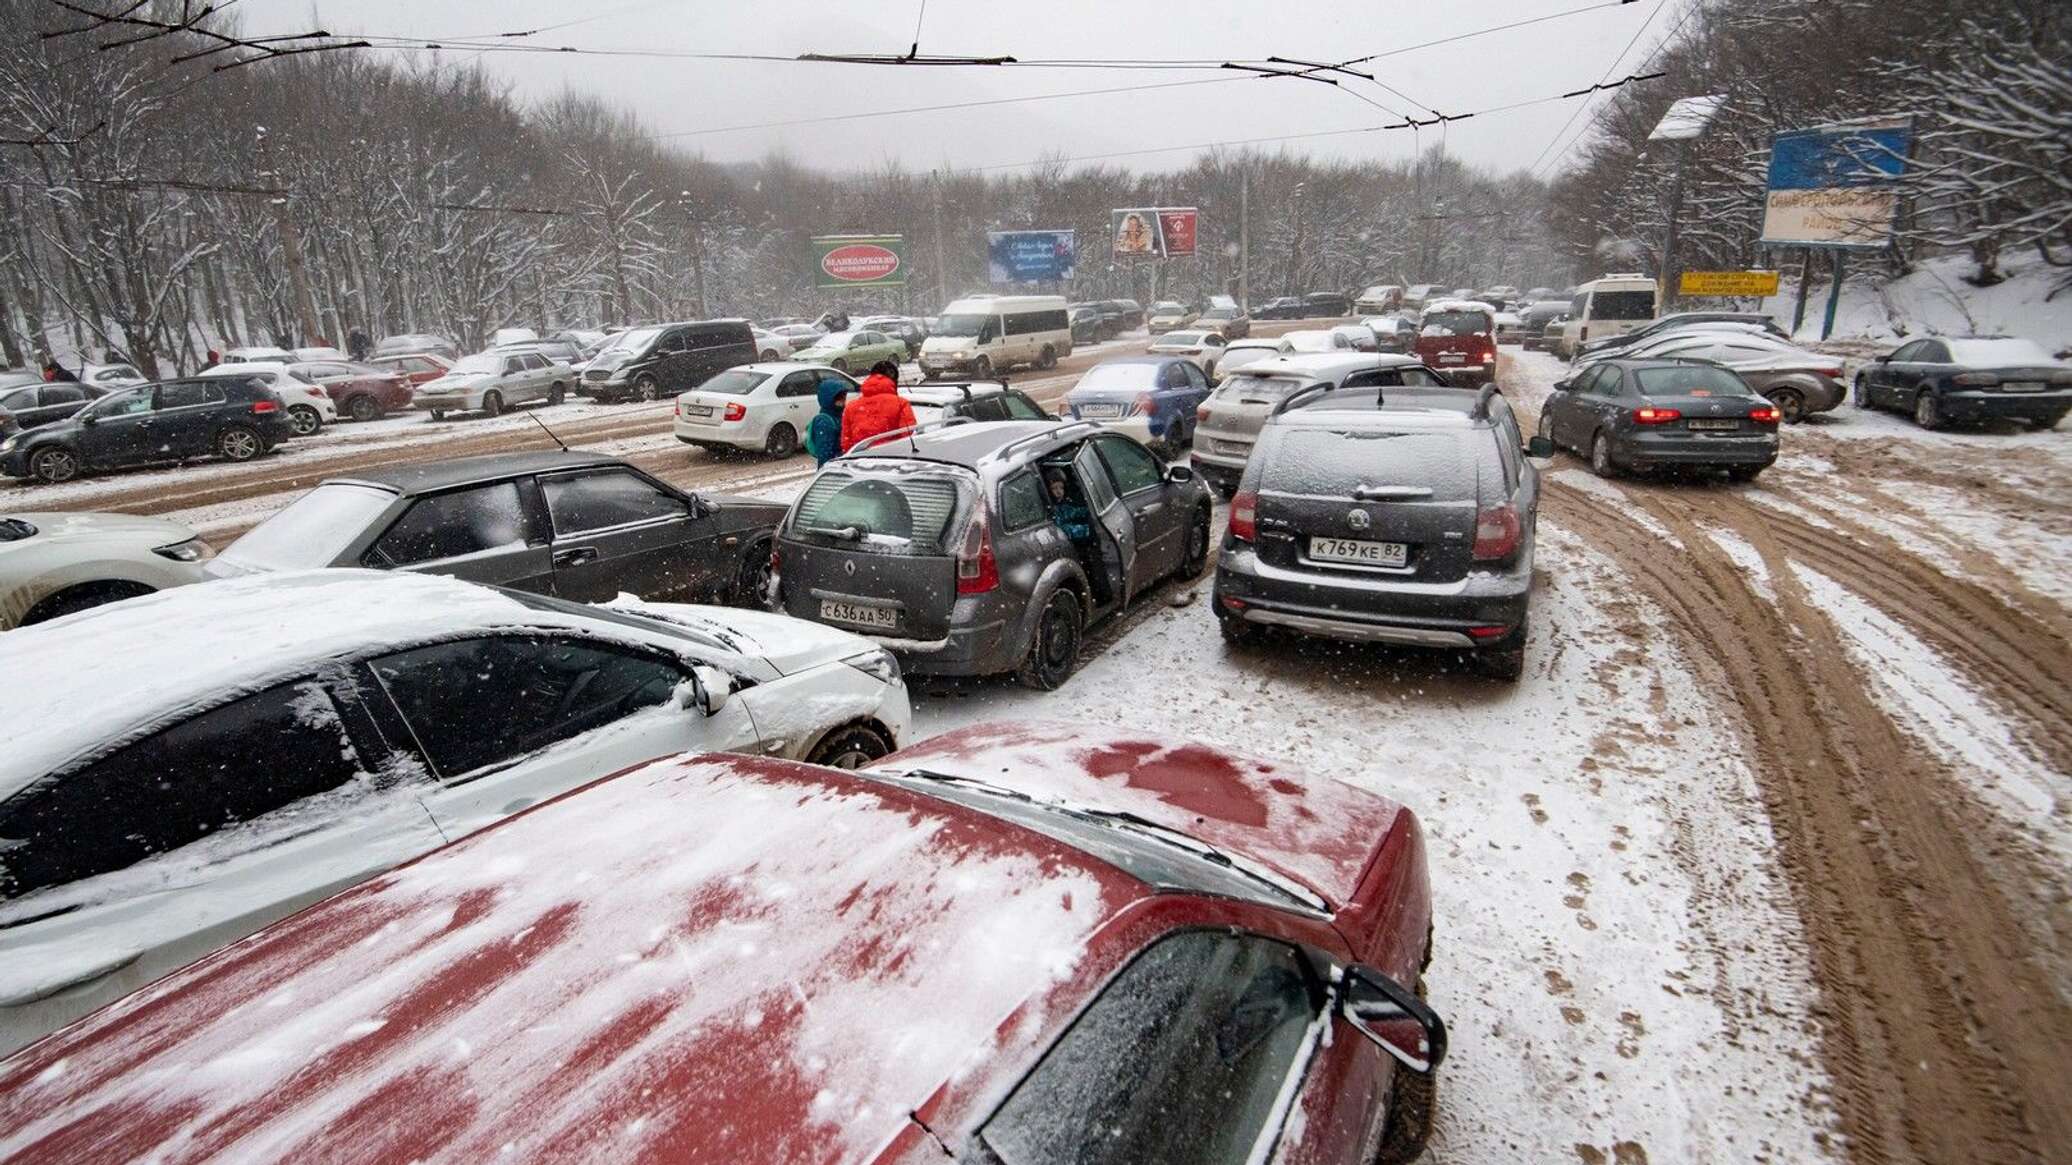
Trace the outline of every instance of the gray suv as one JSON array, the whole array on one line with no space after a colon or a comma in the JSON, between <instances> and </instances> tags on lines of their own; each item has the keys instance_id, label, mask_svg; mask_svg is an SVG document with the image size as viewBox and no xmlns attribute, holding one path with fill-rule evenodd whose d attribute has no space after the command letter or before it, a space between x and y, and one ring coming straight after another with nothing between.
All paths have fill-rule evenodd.
<instances>
[{"instance_id":1,"label":"gray suv","mask_svg":"<svg viewBox=\"0 0 2072 1165\"><path fill-rule=\"evenodd\" d=\"M1014 673L1025 686L1058 688L1075 669L1083 631L1174 574L1193 578L1207 566L1212 498L1195 474L1184 466L1166 466L1137 441L1090 423L1061 424L1031 421L972 422L959 419L865 442L823 467L779 527L774 565L778 603L785 613L872 635L915 674L974 675Z\"/></svg>"},{"instance_id":2,"label":"gray suv","mask_svg":"<svg viewBox=\"0 0 2072 1165\"><path fill-rule=\"evenodd\" d=\"M1412 356L1376 353L1343 352L1287 356L1250 364L1226 376L1198 410L1191 457L1193 469L1226 499L1236 491L1261 426L1275 407L1296 393L1319 386L1346 387L1443 386L1445 379Z\"/></svg>"},{"instance_id":3,"label":"gray suv","mask_svg":"<svg viewBox=\"0 0 2072 1165\"><path fill-rule=\"evenodd\" d=\"M1213 606L1227 641L1243 642L1269 626L1340 640L1470 650L1478 671L1514 681L1523 671L1539 489L1537 471L1527 457L1552 455L1544 437L1525 447L1510 407L1491 385L1477 392L1434 388L1344 389L1316 386L1283 400L1264 426L1234 501L1215 576Z\"/></svg>"}]
</instances>

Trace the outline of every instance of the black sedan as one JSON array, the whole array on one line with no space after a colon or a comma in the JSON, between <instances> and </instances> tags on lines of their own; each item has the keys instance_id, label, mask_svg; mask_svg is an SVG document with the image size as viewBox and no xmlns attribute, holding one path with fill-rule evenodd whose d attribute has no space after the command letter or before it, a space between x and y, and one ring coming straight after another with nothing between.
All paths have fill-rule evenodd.
<instances>
[{"instance_id":1,"label":"black sedan","mask_svg":"<svg viewBox=\"0 0 2072 1165\"><path fill-rule=\"evenodd\" d=\"M1922 429L1938 429L1951 422L2004 418L2026 420L2045 430L2053 427L2072 410L2072 365L2054 358L2039 345L2023 338L1989 336L1985 337L1929 337L1913 341L1859 370L1854 380L1854 402L1858 408L1893 409L1908 412Z\"/></svg>"},{"instance_id":2,"label":"black sedan","mask_svg":"<svg viewBox=\"0 0 2072 1165\"><path fill-rule=\"evenodd\" d=\"M0 472L54 483L70 480L85 472L214 456L237 463L257 457L293 435L286 410L275 392L256 381L231 376L170 381L112 392L60 421L16 433L0 441Z\"/></svg>"},{"instance_id":3,"label":"black sedan","mask_svg":"<svg viewBox=\"0 0 2072 1165\"><path fill-rule=\"evenodd\" d=\"M1735 373L1715 365L1692 361L1615 359L1598 363L1555 385L1540 415L1539 434L1557 445L1587 456L1594 472L1608 478L1628 469L1637 472L1660 468L1720 468L1736 481L1750 481L1775 461L1778 451L1779 410L1750 389Z\"/></svg>"},{"instance_id":4,"label":"black sedan","mask_svg":"<svg viewBox=\"0 0 2072 1165\"><path fill-rule=\"evenodd\" d=\"M32 375L17 383L0 382L0 439L23 430L36 428L69 418L107 391L93 386L71 382L44 383Z\"/></svg>"},{"instance_id":5,"label":"black sedan","mask_svg":"<svg viewBox=\"0 0 2072 1165\"><path fill-rule=\"evenodd\" d=\"M1303 318L1306 314L1303 300L1298 297L1284 296L1271 299L1253 312L1253 318L1264 320L1283 320Z\"/></svg>"},{"instance_id":6,"label":"black sedan","mask_svg":"<svg viewBox=\"0 0 2072 1165\"><path fill-rule=\"evenodd\" d=\"M744 498L686 494L615 457L569 451L486 456L403 466L358 477L326 480L249 531L209 564L210 577L329 567L414 570L551 595L580 602L602 602L626 591L649 600L756 603L768 577L772 535L787 506Z\"/></svg>"},{"instance_id":7,"label":"black sedan","mask_svg":"<svg viewBox=\"0 0 2072 1165\"><path fill-rule=\"evenodd\" d=\"M1302 297L1303 315L1309 318L1337 318L1353 315L1353 305L1351 297L1341 292L1313 292Z\"/></svg>"}]
</instances>

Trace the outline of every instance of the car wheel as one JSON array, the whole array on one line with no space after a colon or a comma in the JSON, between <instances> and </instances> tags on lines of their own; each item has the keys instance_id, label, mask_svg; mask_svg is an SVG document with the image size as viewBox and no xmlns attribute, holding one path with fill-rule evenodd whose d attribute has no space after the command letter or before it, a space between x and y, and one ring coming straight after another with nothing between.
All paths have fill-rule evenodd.
<instances>
[{"instance_id":1,"label":"car wheel","mask_svg":"<svg viewBox=\"0 0 2072 1165\"><path fill-rule=\"evenodd\" d=\"M759 353L759 360L762 362L777 362L780 358L779 354L774 350L765 350Z\"/></svg>"},{"instance_id":2,"label":"car wheel","mask_svg":"<svg viewBox=\"0 0 2072 1165\"><path fill-rule=\"evenodd\" d=\"M983 380L992 379L994 374L992 362L986 357L980 357L974 366L974 379Z\"/></svg>"},{"instance_id":3,"label":"car wheel","mask_svg":"<svg viewBox=\"0 0 2072 1165\"><path fill-rule=\"evenodd\" d=\"M837 359L830 362L829 367L835 371L846 375L848 372L848 366L845 360Z\"/></svg>"},{"instance_id":4,"label":"car wheel","mask_svg":"<svg viewBox=\"0 0 2072 1165\"><path fill-rule=\"evenodd\" d=\"M1551 408L1543 408L1538 421L1537 430L1537 436L1544 438L1553 444L1554 434L1554 426L1551 413Z\"/></svg>"},{"instance_id":5,"label":"car wheel","mask_svg":"<svg viewBox=\"0 0 2072 1165\"><path fill-rule=\"evenodd\" d=\"M446 415L445 410L439 409L433 409L428 412L433 421L443 421Z\"/></svg>"},{"instance_id":6,"label":"car wheel","mask_svg":"<svg viewBox=\"0 0 2072 1165\"><path fill-rule=\"evenodd\" d=\"M1611 455L1609 438L1602 432L1598 432L1593 438L1590 457L1591 469L1597 476L1608 478L1617 477L1618 469Z\"/></svg>"},{"instance_id":7,"label":"car wheel","mask_svg":"<svg viewBox=\"0 0 2072 1165\"><path fill-rule=\"evenodd\" d=\"M806 758L809 763L850 770L854 770L883 757L892 751L892 744L882 733L866 725L852 725L837 730L821 741Z\"/></svg>"},{"instance_id":8,"label":"car wheel","mask_svg":"<svg viewBox=\"0 0 2072 1165\"><path fill-rule=\"evenodd\" d=\"M120 600L154 593L154 588L142 584L122 581L109 581L77 585L47 597L30 609L19 621L18 626L32 625Z\"/></svg>"},{"instance_id":9,"label":"car wheel","mask_svg":"<svg viewBox=\"0 0 2072 1165\"><path fill-rule=\"evenodd\" d=\"M1070 589L1060 586L1051 592L1037 617L1027 653L1017 672L1017 679L1023 686L1038 690L1054 690L1063 685L1076 668L1082 629L1082 613L1078 596Z\"/></svg>"},{"instance_id":10,"label":"car wheel","mask_svg":"<svg viewBox=\"0 0 2072 1165\"><path fill-rule=\"evenodd\" d=\"M1913 412L1913 418L1917 426L1925 430L1936 430L1943 427L1944 422L1934 395L1932 391L1923 391L1916 396Z\"/></svg>"},{"instance_id":11,"label":"car wheel","mask_svg":"<svg viewBox=\"0 0 2072 1165\"><path fill-rule=\"evenodd\" d=\"M258 434L247 427L235 425L224 428L217 436L215 444L216 451L223 459L234 462L250 461L264 451L264 446Z\"/></svg>"},{"instance_id":12,"label":"car wheel","mask_svg":"<svg viewBox=\"0 0 2072 1165\"><path fill-rule=\"evenodd\" d=\"M774 458L789 458L798 451L799 443L796 431L787 423L780 422L772 427L766 439L765 448L766 454Z\"/></svg>"},{"instance_id":13,"label":"car wheel","mask_svg":"<svg viewBox=\"0 0 2072 1165\"><path fill-rule=\"evenodd\" d=\"M79 474L81 467L78 457L68 448L54 447L38 451L30 458L30 468L35 477L44 482L54 484L71 480Z\"/></svg>"},{"instance_id":14,"label":"car wheel","mask_svg":"<svg viewBox=\"0 0 2072 1165\"><path fill-rule=\"evenodd\" d=\"M1788 424L1796 424L1803 420L1805 412L1804 396L1795 389L1778 389L1769 399L1778 411L1782 421Z\"/></svg>"},{"instance_id":15,"label":"car wheel","mask_svg":"<svg viewBox=\"0 0 2072 1165\"><path fill-rule=\"evenodd\" d=\"M771 542L763 540L751 544L737 570L731 593L727 597L728 603L735 606L760 609L768 606L771 577Z\"/></svg>"},{"instance_id":16,"label":"car wheel","mask_svg":"<svg viewBox=\"0 0 2072 1165\"><path fill-rule=\"evenodd\" d=\"M2061 410L2035 420L2036 427L2040 430L2047 431L2054 429L2072 410Z\"/></svg>"},{"instance_id":17,"label":"car wheel","mask_svg":"<svg viewBox=\"0 0 2072 1165\"><path fill-rule=\"evenodd\" d=\"M1855 408L1862 409L1868 409L1872 407L1866 374L1860 373L1855 378L1853 383L1852 402Z\"/></svg>"},{"instance_id":18,"label":"car wheel","mask_svg":"<svg viewBox=\"0 0 2072 1165\"><path fill-rule=\"evenodd\" d=\"M550 386L547 402L550 406L558 406L564 403L566 392L565 386L557 381Z\"/></svg>"},{"instance_id":19,"label":"car wheel","mask_svg":"<svg viewBox=\"0 0 2072 1165\"><path fill-rule=\"evenodd\" d=\"M1239 615L1223 613L1220 609L1217 615L1220 633L1225 642L1234 646L1244 646L1257 640L1259 629Z\"/></svg>"},{"instance_id":20,"label":"car wheel","mask_svg":"<svg viewBox=\"0 0 2072 1165\"><path fill-rule=\"evenodd\" d=\"M1057 358L1054 348L1046 344L1042 349L1037 365L1039 369L1047 370L1056 366Z\"/></svg>"},{"instance_id":21,"label":"car wheel","mask_svg":"<svg viewBox=\"0 0 2072 1165\"><path fill-rule=\"evenodd\" d=\"M1763 465L1745 466L1731 466L1726 470L1729 480L1738 483L1744 483L1754 481L1768 467Z\"/></svg>"},{"instance_id":22,"label":"car wheel","mask_svg":"<svg viewBox=\"0 0 2072 1165\"><path fill-rule=\"evenodd\" d=\"M1437 1085L1435 1072L1428 1071L1421 1074L1398 1064L1394 1069L1383 1136L1374 1158L1375 1165L1408 1165L1424 1154L1431 1134L1436 1107ZM1420 1000L1426 997L1425 984L1421 975L1416 982L1415 990Z\"/></svg>"},{"instance_id":23,"label":"car wheel","mask_svg":"<svg viewBox=\"0 0 2072 1165\"><path fill-rule=\"evenodd\" d=\"M373 396L362 394L351 398L346 407L347 413L351 420L360 423L370 422L379 419L384 411L379 403Z\"/></svg>"},{"instance_id":24,"label":"car wheel","mask_svg":"<svg viewBox=\"0 0 2072 1165\"><path fill-rule=\"evenodd\" d=\"M499 391L491 390L483 397L482 411L487 417L494 418L500 416L504 410L504 401Z\"/></svg>"},{"instance_id":25,"label":"car wheel","mask_svg":"<svg viewBox=\"0 0 2072 1165\"><path fill-rule=\"evenodd\" d=\"M1528 633L1526 622L1522 621L1517 629L1496 644L1476 651L1472 657L1475 670L1483 676L1507 682L1514 682L1522 676Z\"/></svg>"},{"instance_id":26,"label":"car wheel","mask_svg":"<svg viewBox=\"0 0 2072 1165\"><path fill-rule=\"evenodd\" d=\"M1197 579L1206 568L1209 560L1210 532L1210 513L1206 507L1197 512L1197 517L1189 528L1186 553L1179 571L1179 576L1186 579Z\"/></svg>"},{"instance_id":27,"label":"car wheel","mask_svg":"<svg viewBox=\"0 0 2072 1165\"><path fill-rule=\"evenodd\" d=\"M658 399L660 395L659 383L652 374L643 374L635 380L634 389L634 394L636 398L644 402L652 402Z\"/></svg>"},{"instance_id":28,"label":"car wheel","mask_svg":"<svg viewBox=\"0 0 2072 1165\"><path fill-rule=\"evenodd\" d=\"M288 412L291 432L298 437L305 437L318 433L322 424L321 416L313 406L297 405L290 408Z\"/></svg>"}]
</instances>

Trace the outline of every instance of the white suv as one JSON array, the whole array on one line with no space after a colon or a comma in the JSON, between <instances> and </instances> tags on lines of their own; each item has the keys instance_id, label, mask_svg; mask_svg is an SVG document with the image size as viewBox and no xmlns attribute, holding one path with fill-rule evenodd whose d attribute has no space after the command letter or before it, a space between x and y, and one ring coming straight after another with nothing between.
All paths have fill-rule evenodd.
<instances>
[{"instance_id":1,"label":"white suv","mask_svg":"<svg viewBox=\"0 0 2072 1165\"><path fill-rule=\"evenodd\" d=\"M856 768L895 749L909 728L908 698L893 657L861 636L765 612L667 604L590 607L433 576L346 569L228 579L147 596L0 636L0 676L34 676L34 683L0 684L0 724L9 725L0 780L0 1055L309 903L538 803L650 758L687 752L738 751ZM580 871L538 870L536 878L574 878Z\"/></svg>"},{"instance_id":2,"label":"white suv","mask_svg":"<svg viewBox=\"0 0 2072 1165\"><path fill-rule=\"evenodd\" d=\"M336 422L338 415L335 402L330 396L327 389L306 372L291 369L288 365L266 361L213 365L197 375L214 378L232 377L260 382L280 396L287 410L291 430L296 437L314 436L326 423Z\"/></svg>"}]
</instances>

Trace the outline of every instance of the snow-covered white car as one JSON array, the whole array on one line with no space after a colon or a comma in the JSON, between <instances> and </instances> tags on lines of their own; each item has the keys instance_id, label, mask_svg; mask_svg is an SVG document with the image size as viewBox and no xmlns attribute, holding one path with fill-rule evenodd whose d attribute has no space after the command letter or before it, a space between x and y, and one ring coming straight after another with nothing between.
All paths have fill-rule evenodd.
<instances>
[{"instance_id":1,"label":"snow-covered white car","mask_svg":"<svg viewBox=\"0 0 2072 1165\"><path fill-rule=\"evenodd\" d=\"M1303 329L1284 333L1281 338L1289 345L1290 352L1294 354L1315 354L1356 351L1353 341L1347 336L1334 329Z\"/></svg>"},{"instance_id":2,"label":"snow-covered white car","mask_svg":"<svg viewBox=\"0 0 2072 1165\"><path fill-rule=\"evenodd\" d=\"M259 382L280 396L287 413L291 430L296 437L305 437L318 433L324 424L335 422L338 417L336 405L328 390L310 375L284 364L267 361L215 365L199 373L203 378L233 377Z\"/></svg>"},{"instance_id":3,"label":"snow-covered white car","mask_svg":"<svg viewBox=\"0 0 2072 1165\"><path fill-rule=\"evenodd\" d=\"M1230 342L1220 333L1212 330L1187 329L1183 330L1170 330L1156 336L1146 348L1147 353L1153 355L1176 355L1188 357L1209 377L1215 377L1218 362Z\"/></svg>"},{"instance_id":4,"label":"snow-covered white car","mask_svg":"<svg viewBox=\"0 0 2072 1165\"><path fill-rule=\"evenodd\" d=\"M283 348L271 346L247 346L223 350L219 355L220 362L224 364L266 362L285 364L295 362L296 358L293 353Z\"/></svg>"},{"instance_id":5,"label":"snow-covered white car","mask_svg":"<svg viewBox=\"0 0 2072 1165\"><path fill-rule=\"evenodd\" d=\"M82 382L104 390L141 385L150 382L140 371L130 364L120 363L94 364L89 363L82 368L79 377Z\"/></svg>"},{"instance_id":6,"label":"snow-covered white car","mask_svg":"<svg viewBox=\"0 0 2072 1165\"><path fill-rule=\"evenodd\" d=\"M1329 330L1335 335L1342 336L1353 350L1365 352L1379 351L1378 339L1374 331L1362 322L1335 326Z\"/></svg>"},{"instance_id":7,"label":"snow-covered white car","mask_svg":"<svg viewBox=\"0 0 2072 1165\"><path fill-rule=\"evenodd\" d=\"M844 394L855 390L855 379L824 364L795 362L761 362L720 371L692 390L678 395L672 431L679 441L702 447L725 447L761 451L773 457L789 457L799 449L812 418L819 410L817 392L821 381L831 378L844 384Z\"/></svg>"},{"instance_id":8,"label":"snow-covered white car","mask_svg":"<svg viewBox=\"0 0 2072 1165\"><path fill-rule=\"evenodd\" d=\"M856 768L894 750L909 729L908 697L893 658L866 638L768 612L624 601L596 608L421 574L331 570L224 580L137 599L0 636L0 674L36 681L0 685L0 722L9 725L0 774L0 1055L309 903L572 789L654 757L725 750ZM580 879L581 870L555 869L536 877Z\"/></svg>"},{"instance_id":9,"label":"snow-covered white car","mask_svg":"<svg viewBox=\"0 0 2072 1165\"><path fill-rule=\"evenodd\" d=\"M37 623L111 602L201 581L203 563L213 552L188 527L165 519L116 513L68 512L0 513L0 630ZM37 679L35 672L9 676L12 681Z\"/></svg>"}]
</instances>

